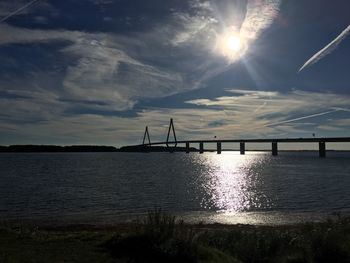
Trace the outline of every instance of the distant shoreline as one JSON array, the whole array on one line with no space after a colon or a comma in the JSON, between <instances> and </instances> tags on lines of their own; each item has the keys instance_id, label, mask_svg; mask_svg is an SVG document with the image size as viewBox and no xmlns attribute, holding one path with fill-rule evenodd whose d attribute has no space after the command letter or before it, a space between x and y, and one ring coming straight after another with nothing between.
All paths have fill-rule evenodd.
<instances>
[{"instance_id":1,"label":"distant shoreline","mask_svg":"<svg viewBox=\"0 0 350 263\"><path fill-rule=\"evenodd\" d=\"M120 150L115 147L111 146L96 146L84 145L68 146L46 145L11 145L9 146L0 146L0 152L4 152L8 153L15 152L24 152L22 153L29 152L117 152Z\"/></svg>"}]
</instances>

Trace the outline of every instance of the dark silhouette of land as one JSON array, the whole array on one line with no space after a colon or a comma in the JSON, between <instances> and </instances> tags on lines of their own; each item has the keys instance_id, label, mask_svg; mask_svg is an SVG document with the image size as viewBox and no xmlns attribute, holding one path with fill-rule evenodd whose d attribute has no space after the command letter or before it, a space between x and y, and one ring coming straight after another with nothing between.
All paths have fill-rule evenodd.
<instances>
[{"instance_id":1,"label":"dark silhouette of land","mask_svg":"<svg viewBox=\"0 0 350 263\"><path fill-rule=\"evenodd\" d=\"M112 225L69 225L65 226L43 225L5 224L0 224L0 262L99 262L104 263L117 262L152 263L174 262L209 263L217 262L224 263L255 262L265 263L272 262L350 262L350 218L342 217L324 222L314 222L291 225L270 226L259 225L187 224L171 215L161 214L156 211L148 214L142 221Z\"/></svg>"},{"instance_id":2,"label":"dark silhouette of land","mask_svg":"<svg viewBox=\"0 0 350 263\"><path fill-rule=\"evenodd\" d=\"M8 146L0 146L0 152L168 152L170 151L183 152L187 151L185 147L171 147L159 146L151 147L146 145L136 146L129 146L118 148L111 146L105 146L83 145L63 146L53 145L12 145ZM190 151L198 151L196 148L192 147L191 146Z\"/></svg>"},{"instance_id":3,"label":"dark silhouette of land","mask_svg":"<svg viewBox=\"0 0 350 263\"><path fill-rule=\"evenodd\" d=\"M118 151L118 149L112 146L90 146L86 145L68 146L46 145L11 145L9 146L0 146L0 152L113 152Z\"/></svg>"}]
</instances>

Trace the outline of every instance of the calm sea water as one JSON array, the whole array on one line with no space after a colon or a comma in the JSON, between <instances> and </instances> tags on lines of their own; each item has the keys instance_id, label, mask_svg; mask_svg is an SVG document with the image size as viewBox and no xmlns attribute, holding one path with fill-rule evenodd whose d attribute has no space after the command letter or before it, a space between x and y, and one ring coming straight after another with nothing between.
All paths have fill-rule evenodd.
<instances>
[{"instance_id":1,"label":"calm sea water","mask_svg":"<svg viewBox=\"0 0 350 263\"><path fill-rule=\"evenodd\" d=\"M177 215L190 222L202 221L207 222L264 224L279 224L313 220L321 220L334 213L350 214L350 153L330 152L326 159L320 159L317 152L296 152L282 153L277 157L272 157L270 152L254 152L243 156L236 152L225 152L220 155L213 153L198 154L172 153L56 153L0 154L0 220L36 220L49 222L92 223L107 223L134 219L157 207Z\"/></svg>"}]
</instances>

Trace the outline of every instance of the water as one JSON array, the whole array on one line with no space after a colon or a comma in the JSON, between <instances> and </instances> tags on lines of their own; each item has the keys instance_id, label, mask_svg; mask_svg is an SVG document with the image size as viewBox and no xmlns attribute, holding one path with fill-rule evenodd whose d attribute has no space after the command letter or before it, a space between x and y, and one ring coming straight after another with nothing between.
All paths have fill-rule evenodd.
<instances>
[{"instance_id":1,"label":"water","mask_svg":"<svg viewBox=\"0 0 350 263\"><path fill-rule=\"evenodd\" d=\"M107 223L133 219L158 206L191 222L248 223L255 224L278 224L321 220L335 212L350 213L350 153L330 152L327 159L319 159L316 152L296 152L282 153L277 157L272 157L270 152L254 152L243 156L236 152L226 152L220 155L213 153L198 154L172 153L54 153L0 154L0 220L39 220L48 222L91 223Z\"/></svg>"}]
</instances>

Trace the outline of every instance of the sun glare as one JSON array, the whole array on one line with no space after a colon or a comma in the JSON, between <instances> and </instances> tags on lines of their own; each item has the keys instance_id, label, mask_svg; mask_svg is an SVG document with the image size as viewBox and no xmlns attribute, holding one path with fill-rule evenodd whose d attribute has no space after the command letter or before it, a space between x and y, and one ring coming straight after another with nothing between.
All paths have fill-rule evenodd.
<instances>
[{"instance_id":1,"label":"sun glare","mask_svg":"<svg viewBox=\"0 0 350 263\"><path fill-rule=\"evenodd\" d=\"M234 62L244 55L247 49L247 44L239 33L235 30L226 30L225 32L220 35L217 36L215 51L222 56L224 56L230 63Z\"/></svg>"},{"instance_id":2,"label":"sun glare","mask_svg":"<svg viewBox=\"0 0 350 263\"><path fill-rule=\"evenodd\" d=\"M241 41L239 37L237 36L231 36L227 39L227 43L226 44L228 49L230 49L234 51L239 51L239 50L241 46Z\"/></svg>"}]
</instances>

